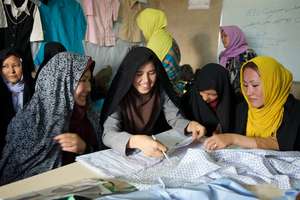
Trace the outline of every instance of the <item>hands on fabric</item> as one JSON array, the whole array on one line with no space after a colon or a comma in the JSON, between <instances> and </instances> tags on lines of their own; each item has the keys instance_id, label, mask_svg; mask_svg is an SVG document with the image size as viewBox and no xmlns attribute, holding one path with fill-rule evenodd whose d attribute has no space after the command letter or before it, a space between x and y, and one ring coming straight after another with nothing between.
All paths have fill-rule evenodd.
<instances>
[{"instance_id":1,"label":"hands on fabric","mask_svg":"<svg viewBox=\"0 0 300 200\"><path fill-rule=\"evenodd\" d=\"M159 142L160 141L155 140L151 137L146 135L134 135L132 136L131 136L127 145L128 148L136 148L141 150L144 154L145 155L151 157L161 157L165 156L162 153L167 151L167 147Z\"/></svg>"},{"instance_id":2,"label":"hands on fabric","mask_svg":"<svg viewBox=\"0 0 300 200\"><path fill-rule=\"evenodd\" d=\"M232 134L212 134L214 135L210 137L205 140L203 144L206 150L213 150L222 149L227 147L233 144L233 139L234 139Z\"/></svg>"},{"instance_id":3,"label":"hands on fabric","mask_svg":"<svg viewBox=\"0 0 300 200\"><path fill-rule=\"evenodd\" d=\"M204 136L206 132L206 128L197 122L195 121L191 121L188 125L186 129L186 131L192 133L192 136L193 140L197 140L200 141L200 139Z\"/></svg>"},{"instance_id":4,"label":"hands on fabric","mask_svg":"<svg viewBox=\"0 0 300 200\"><path fill-rule=\"evenodd\" d=\"M85 141L84 141L75 133L65 133L58 135L53 139L59 143L63 151L66 151L75 153L80 154L84 153L85 149L86 149L86 145Z\"/></svg>"}]
</instances>

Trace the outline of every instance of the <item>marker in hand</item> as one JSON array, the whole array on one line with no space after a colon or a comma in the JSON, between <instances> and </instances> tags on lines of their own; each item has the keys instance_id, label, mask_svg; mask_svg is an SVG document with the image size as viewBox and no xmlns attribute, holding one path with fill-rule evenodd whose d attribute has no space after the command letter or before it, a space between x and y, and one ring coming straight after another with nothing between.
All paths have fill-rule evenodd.
<instances>
[{"instance_id":1,"label":"marker in hand","mask_svg":"<svg viewBox=\"0 0 300 200\"><path fill-rule=\"evenodd\" d=\"M166 153L163 151L162 152L163 154L166 159L170 162L170 160ZM157 140L155 136L153 135L152 134L152 139L156 141Z\"/></svg>"}]
</instances>

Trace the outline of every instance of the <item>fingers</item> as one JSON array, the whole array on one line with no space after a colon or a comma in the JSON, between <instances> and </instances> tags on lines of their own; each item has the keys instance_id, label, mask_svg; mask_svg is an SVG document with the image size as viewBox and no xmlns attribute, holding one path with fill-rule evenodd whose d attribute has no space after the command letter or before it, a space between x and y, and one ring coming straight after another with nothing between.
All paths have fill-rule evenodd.
<instances>
[{"instance_id":1,"label":"fingers","mask_svg":"<svg viewBox=\"0 0 300 200\"><path fill-rule=\"evenodd\" d=\"M206 150L214 150L218 149L218 145L216 141L211 138L207 138L203 144Z\"/></svg>"},{"instance_id":2,"label":"fingers","mask_svg":"<svg viewBox=\"0 0 300 200\"><path fill-rule=\"evenodd\" d=\"M53 139L59 143L63 151L73 152L76 153L83 153L86 147L86 143L76 134L72 133L66 133L58 135Z\"/></svg>"},{"instance_id":3,"label":"fingers","mask_svg":"<svg viewBox=\"0 0 300 200\"><path fill-rule=\"evenodd\" d=\"M200 125L201 126L196 126L192 133L192 137L194 140L198 140L198 141L205 135L206 131L205 127L204 127Z\"/></svg>"},{"instance_id":4,"label":"fingers","mask_svg":"<svg viewBox=\"0 0 300 200\"><path fill-rule=\"evenodd\" d=\"M167 151L167 147L159 142L159 141L152 139L151 142L148 143L148 146L145 146L142 151L143 151L146 156L155 157L164 157L163 152L166 152Z\"/></svg>"},{"instance_id":5,"label":"fingers","mask_svg":"<svg viewBox=\"0 0 300 200\"><path fill-rule=\"evenodd\" d=\"M160 151L166 152L167 151L167 147L159 142L158 141L154 141L156 142L156 149L158 149Z\"/></svg>"}]
</instances>

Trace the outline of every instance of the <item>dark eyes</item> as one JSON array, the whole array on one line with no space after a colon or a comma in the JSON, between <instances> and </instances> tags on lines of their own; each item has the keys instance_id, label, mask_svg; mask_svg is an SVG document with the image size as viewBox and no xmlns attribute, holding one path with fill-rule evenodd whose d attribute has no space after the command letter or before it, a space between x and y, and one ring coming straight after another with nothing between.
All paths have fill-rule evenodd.
<instances>
[{"instance_id":1,"label":"dark eyes","mask_svg":"<svg viewBox=\"0 0 300 200\"><path fill-rule=\"evenodd\" d=\"M259 86L260 85L256 84L251 86L255 88ZM249 85L243 84L243 87L247 88L248 86Z\"/></svg>"},{"instance_id":2,"label":"dark eyes","mask_svg":"<svg viewBox=\"0 0 300 200\"><path fill-rule=\"evenodd\" d=\"M156 74L156 71L152 71L148 72L149 75L153 75ZM141 76L145 73L141 72L138 72L137 71L136 76Z\"/></svg>"}]
</instances>

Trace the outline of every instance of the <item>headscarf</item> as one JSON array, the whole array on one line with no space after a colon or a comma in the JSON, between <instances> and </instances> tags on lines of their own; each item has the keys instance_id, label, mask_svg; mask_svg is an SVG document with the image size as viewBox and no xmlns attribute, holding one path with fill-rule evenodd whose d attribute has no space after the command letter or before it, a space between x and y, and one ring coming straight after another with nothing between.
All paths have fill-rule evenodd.
<instances>
[{"instance_id":1,"label":"headscarf","mask_svg":"<svg viewBox=\"0 0 300 200\"><path fill-rule=\"evenodd\" d=\"M103 127L103 125L108 116L117 111L117 109L121 106L121 102L123 101L130 92L132 94L134 90L132 85L136 72L142 65L152 61L155 67L157 77L154 89L157 87L157 91L161 94L163 91L167 94L174 104L178 106L179 102L174 91L166 73L160 61L153 51L145 47L135 47L130 50L122 62L112 82L106 98L104 102L103 108L101 114L101 119L100 123ZM156 122L154 129L157 127L157 123L159 123L162 121L157 120L160 116L155 115L155 118L150 121ZM158 110L156 110L156 113L160 114L162 105L160 103Z\"/></svg>"},{"instance_id":2,"label":"headscarf","mask_svg":"<svg viewBox=\"0 0 300 200\"><path fill-rule=\"evenodd\" d=\"M211 134L216 128L220 123L222 132L226 132L230 131L230 123L232 115L231 113L232 107L233 94L230 85L229 77L228 72L225 68L218 64L211 63L204 66L196 72L192 86L191 90L184 95L182 103L185 107L185 114L192 120L197 121L206 127L208 134ZM199 93L201 91L208 90L210 89L216 90L218 97L218 102L217 107L215 111L203 100Z\"/></svg>"},{"instance_id":3,"label":"headscarf","mask_svg":"<svg viewBox=\"0 0 300 200\"><path fill-rule=\"evenodd\" d=\"M57 42L47 42L44 46L44 56L43 60L38 69L35 78L35 83L36 81L38 76L42 68L46 65L49 60L57 54L61 52L65 52L66 50L66 49L61 43Z\"/></svg>"},{"instance_id":4,"label":"headscarf","mask_svg":"<svg viewBox=\"0 0 300 200\"><path fill-rule=\"evenodd\" d=\"M167 54L170 49L172 45L172 38L170 34L166 29L167 25L167 20L166 16L164 12L160 10L151 8L145 8L137 17L137 24L138 26L142 31L147 43L147 47L153 51L157 55L161 62Z\"/></svg>"},{"instance_id":5,"label":"headscarf","mask_svg":"<svg viewBox=\"0 0 300 200\"><path fill-rule=\"evenodd\" d=\"M241 69L241 72L243 72L244 67L247 63L252 62L258 67L258 73L260 77L262 86L263 87L264 105L262 108L256 108L252 107L245 93L243 86L244 74L240 73L241 86L243 95L247 101L248 107L248 111L247 128L246 132L247 136L267 137L276 135L277 131L281 124L283 119L284 107L285 102L286 102L290 92L293 78L292 75L286 68L273 58L265 56L261 56L254 58L244 64Z\"/></svg>"},{"instance_id":6,"label":"headscarf","mask_svg":"<svg viewBox=\"0 0 300 200\"><path fill-rule=\"evenodd\" d=\"M0 184L4 184L44 172L62 165L62 151L60 145L52 139L58 135L69 131L71 117L74 106L74 94L79 81L84 72L87 67L90 57L68 53L59 53L48 62L41 71L36 83L36 89L32 98L25 108L16 115L12 120L8 127L6 140L8 141L6 146L4 147L2 157L0 161ZM97 124L93 124L96 133L97 131Z\"/></svg>"},{"instance_id":7,"label":"headscarf","mask_svg":"<svg viewBox=\"0 0 300 200\"><path fill-rule=\"evenodd\" d=\"M23 105L28 102L33 92L33 87L31 74L27 67L23 65L27 65L24 63L21 55L17 49L12 48L10 49L6 49L1 51L0 54L0 63L2 66L3 62L9 57L12 56L19 58L22 65L22 76L20 80L17 83L13 84L6 80L2 76L3 82L7 86L4 86L9 94L10 97L7 97L12 101L13 109L14 107L14 112L16 112L22 108L23 108Z\"/></svg>"},{"instance_id":8,"label":"headscarf","mask_svg":"<svg viewBox=\"0 0 300 200\"><path fill-rule=\"evenodd\" d=\"M244 52L248 49L248 46L245 35L244 34L240 28L236 26L221 26L219 30L224 31L229 38L229 42L228 46L225 50L221 52L219 57L219 61L222 66L226 67L227 60L230 58L236 57L238 55Z\"/></svg>"}]
</instances>

